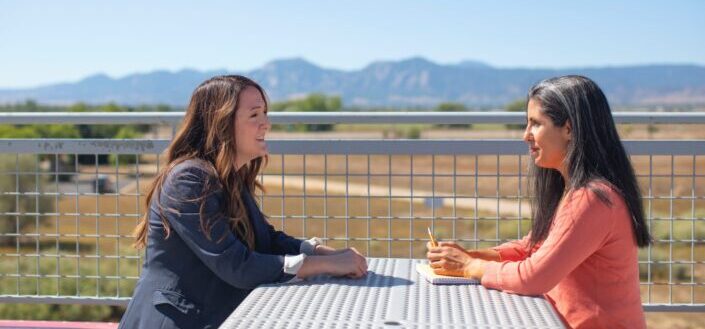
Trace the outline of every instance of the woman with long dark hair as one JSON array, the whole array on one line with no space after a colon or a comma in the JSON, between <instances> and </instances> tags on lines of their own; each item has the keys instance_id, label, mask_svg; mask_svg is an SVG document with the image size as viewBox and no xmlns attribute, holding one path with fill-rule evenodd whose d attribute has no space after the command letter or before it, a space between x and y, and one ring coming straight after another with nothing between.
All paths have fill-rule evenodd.
<instances>
[{"instance_id":1,"label":"woman with long dark hair","mask_svg":"<svg viewBox=\"0 0 705 329\"><path fill-rule=\"evenodd\" d=\"M135 230L136 246L147 249L143 269L132 298L120 323L120 328L217 328L254 288L263 283L285 282L320 274L359 278L367 273L366 259L354 249L338 250L322 245L315 239L302 241L275 230L260 211L254 197L256 190L263 188L256 178L267 157L266 134L271 127L267 114L268 106L264 91L257 83L243 76L231 75L215 77L204 82L194 91L183 122L166 153L167 160L147 194L147 211Z\"/></svg>"},{"instance_id":2,"label":"woman with long dark hair","mask_svg":"<svg viewBox=\"0 0 705 329\"><path fill-rule=\"evenodd\" d=\"M441 242L439 247L428 246L427 256L435 273L476 278L486 287L524 295L545 295L552 303L567 325L573 328L646 328L640 297L637 251L652 242L645 222L639 189L633 169L618 135L606 97L594 82L583 76L564 76L541 81L528 92L527 125L524 138L532 158L530 189L533 221L530 233L521 240L505 243L495 248L480 250L466 250L452 242Z\"/></svg>"}]
</instances>

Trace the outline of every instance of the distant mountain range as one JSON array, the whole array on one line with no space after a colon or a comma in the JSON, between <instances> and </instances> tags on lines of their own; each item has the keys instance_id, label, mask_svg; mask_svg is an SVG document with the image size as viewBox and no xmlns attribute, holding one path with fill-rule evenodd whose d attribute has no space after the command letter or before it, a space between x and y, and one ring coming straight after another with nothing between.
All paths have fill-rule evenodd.
<instances>
[{"instance_id":1,"label":"distant mountain range","mask_svg":"<svg viewBox=\"0 0 705 329\"><path fill-rule=\"evenodd\" d=\"M437 64L422 58L414 58L398 61L374 62L359 70L349 71L322 68L303 59L295 58L273 61L258 69L246 72L181 70L177 72L159 71L135 74L115 79L102 74L91 76L75 83L62 83L26 89L0 89L0 103L14 103L32 99L40 103L55 104L69 104L77 102L96 103L114 102L127 105L152 104L165 104L181 107L185 106L192 91L200 82L214 75L230 73L243 74L261 83L272 100L277 101L300 97L313 92L340 95L346 106L373 107L379 106L430 107L442 102L460 102L472 106L500 106L524 96L528 88L540 79L567 74L582 74L594 79L605 90L611 103L617 105L666 105L705 104L705 67L694 65L652 65L562 69L497 68L479 62L467 61L452 65Z\"/></svg>"}]
</instances>

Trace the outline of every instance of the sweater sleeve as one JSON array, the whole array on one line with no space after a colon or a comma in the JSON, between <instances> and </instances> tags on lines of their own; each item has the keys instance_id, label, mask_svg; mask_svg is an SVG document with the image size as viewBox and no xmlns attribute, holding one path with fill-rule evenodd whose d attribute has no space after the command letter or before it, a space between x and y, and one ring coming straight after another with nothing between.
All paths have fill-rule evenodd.
<instances>
[{"instance_id":1,"label":"sweater sleeve","mask_svg":"<svg viewBox=\"0 0 705 329\"><path fill-rule=\"evenodd\" d=\"M613 214L615 210L599 199L595 193L584 188L571 193L560 207L547 237L539 248L527 258L519 261L487 262L481 282L486 287L524 295L544 295L592 254L599 249L606 239L613 226Z\"/></svg>"},{"instance_id":2,"label":"sweater sleeve","mask_svg":"<svg viewBox=\"0 0 705 329\"><path fill-rule=\"evenodd\" d=\"M243 289L251 289L263 283L282 282L290 280L293 276L284 272L284 256L263 254L251 250L231 232L227 219L222 213L224 199L222 189L218 187L217 180L197 166L176 166L167 178L160 194L160 201L165 210L164 214L174 232L178 235L197 257L217 276L231 285ZM200 219L202 214L210 230L207 235Z\"/></svg>"},{"instance_id":3,"label":"sweater sleeve","mask_svg":"<svg viewBox=\"0 0 705 329\"><path fill-rule=\"evenodd\" d=\"M498 252L500 256L500 261L520 261L525 259L533 252L537 250L540 245L540 243L534 246L530 253L529 247L530 243L530 233L521 239L507 242L491 249Z\"/></svg>"}]
</instances>

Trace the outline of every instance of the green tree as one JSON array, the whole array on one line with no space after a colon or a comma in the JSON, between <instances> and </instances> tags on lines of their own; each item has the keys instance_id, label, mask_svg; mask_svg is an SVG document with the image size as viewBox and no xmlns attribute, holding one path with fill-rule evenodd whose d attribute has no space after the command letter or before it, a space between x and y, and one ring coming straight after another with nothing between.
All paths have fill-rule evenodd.
<instances>
[{"instance_id":1,"label":"green tree","mask_svg":"<svg viewBox=\"0 0 705 329\"><path fill-rule=\"evenodd\" d=\"M441 112L460 112L467 111L467 107L463 104L461 103L445 102L438 104L434 110L434 111Z\"/></svg>"},{"instance_id":2,"label":"green tree","mask_svg":"<svg viewBox=\"0 0 705 329\"><path fill-rule=\"evenodd\" d=\"M35 125L31 126L38 132L41 138L79 138L81 137L78 130L74 125L68 124L53 124L49 125Z\"/></svg>"},{"instance_id":3,"label":"green tree","mask_svg":"<svg viewBox=\"0 0 705 329\"><path fill-rule=\"evenodd\" d=\"M282 111L305 112L338 112L342 107L342 99L338 96L327 96L323 94L316 93L308 96L302 99L285 102L284 105L275 105L276 108ZM296 130L307 131L330 131L333 129L333 125L329 124L311 124L307 125L296 125Z\"/></svg>"},{"instance_id":4,"label":"green tree","mask_svg":"<svg viewBox=\"0 0 705 329\"><path fill-rule=\"evenodd\" d=\"M88 106L84 103L80 102L69 106L67 110L70 112L89 112L90 110Z\"/></svg>"},{"instance_id":5,"label":"green tree","mask_svg":"<svg viewBox=\"0 0 705 329\"><path fill-rule=\"evenodd\" d=\"M467 107L463 103L445 102L437 105L434 109L435 112L464 112L468 111ZM438 124L437 127L442 128L454 128L452 127L460 128L470 129L473 126L470 124Z\"/></svg>"},{"instance_id":6,"label":"green tree","mask_svg":"<svg viewBox=\"0 0 705 329\"><path fill-rule=\"evenodd\" d=\"M65 107L59 106L42 105L31 99L27 99L24 103L8 104L0 105L0 112L48 112L65 111Z\"/></svg>"},{"instance_id":7,"label":"green tree","mask_svg":"<svg viewBox=\"0 0 705 329\"><path fill-rule=\"evenodd\" d=\"M57 124L53 125L23 125L19 126L13 125L0 125L0 138L78 138L81 136L75 126L67 124Z\"/></svg>"},{"instance_id":8,"label":"green tree","mask_svg":"<svg viewBox=\"0 0 705 329\"><path fill-rule=\"evenodd\" d=\"M21 127L10 125L0 125L0 138L40 138L40 135L33 126L21 126Z\"/></svg>"},{"instance_id":9,"label":"green tree","mask_svg":"<svg viewBox=\"0 0 705 329\"><path fill-rule=\"evenodd\" d=\"M286 110L286 108L289 104L289 102L275 102L268 104L269 108L268 110L274 112L280 112Z\"/></svg>"},{"instance_id":10,"label":"green tree","mask_svg":"<svg viewBox=\"0 0 705 329\"><path fill-rule=\"evenodd\" d=\"M122 126L120 125L79 125L78 128L81 138L111 138L116 135ZM85 112L89 111L104 112L123 112L126 110L113 103L102 105L92 108L82 103L78 103L70 107L69 110L77 112Z\"/></svg>"},{"instance_id":11,"label":"green tree","mask_svg":"<svg viewBox=\"0 0 705 329\"><path fill-rule=\"evenodd\" d=\"M0 125L0 138L71 138L104 139L116 138L123 139L135 138L149 131L150 125L134 125L130 126L118 125L83 125L54 124L50 125ZM58 111L81 112L127 112L139 110L146 111L171 111L170 107L166 105L151 105L134 108L122 106L115 103L110 103L96 106L83 103L76 103L67 107L56 107L41 105L32 100L28 100L24 103L0 106L0 111L8 111L31 112L41 111L45 112ZM96 155L78 155L78 162L81 164L96 165ZM73 166L75 160L71 157L61 157L59 167ZM113 160L106 154L100 154L97 158L97 164L105 164ZM124 159L134 161L135 156ZM63 163L68 160L72 163ZM53 161L52 166L57 167ZM66 177L61 176L61 181Z\"/></svg>"},{"instance_id":12,"label":"green tree","mask_svg":"<svg viewBox=\"0 0 705 329\"><path fill-rule=\"evenodd\" d=\"M78 130L81 138L92 139L107 139L114 138L123 126L121 125L78 125ZM82 103L79 103L69 107L69 110L77 112L85 112L89 111L104 112L127 112L127 108L122 107L114 103L110 103L93 107L87 105ZM81 164L88 165L105 164L109 162L109 156L105 154L94 155L90 154L82 154L78 156L78 162Z\"/></svg>"},{"instance_id":13,"label":"green tree","mask_svg":"<svg viewBox=\"0 0 705 329\"><path fill-rule=\"evenodd\" d=\"M117 164L121 165L132 164L134 165L136 163L138 155L134 154L110 154L108 158L108 162L113 165ZM133 139L138 138L139 134L134 127L130 126L123 126L113 138L118 139Z\"/></svg>"},{"instance_id":14,"label":"green tree","mask_svg":"<svg viewBox=\"0 0 705 329\"><path fill-rule=\"evenodd\" d=\"M506 111L511 112L521 112L526 111L527 104L525 99L521 98L523 99L518 99L509 103L505 106Z\"/></svg>"},{"instance_id":15,"label":"green tree","mask_svg":"<svg viewBox=\"0 0 705 329\"><path fill-rule=\"evenodd\" d=\"M0 125L0 138L80 138L80 135L75 126L67 124L56 124L52 125L25 125L21 126L5 125ZM51 172L66 172L75 170L74 155L62 155L57 157L53 155L46 154L39 157L41 161L49 161ZM63 182L68 181L72 178L71 175L59 175L58 179Z\"/></svg>"},{"instance_id":16,"label":"green tree","mask_svg":"<svg viewBox=\"0 0 705 329\"><path fill-rule=\"evenodd\" d=\"M509 112L525 112L527 107L527 103L525 99L518 99L516 100L511 102L506 105L505 106L505 110ZM507 129L518 130L524 129L526 125L522 124L506 124Z\"/></svg>"},{"instance_id":17,"label":"green tree","mask_svg":"<svg viewBox=\"0 0 705 329\"><path fill-rule=\"evenodd\" d=\"M26 100L24 105L22 106L22 110L26 112L35 112L39 111L39 107L36 101L29 99L27 100Z\"/></svg>"}]
</instances>

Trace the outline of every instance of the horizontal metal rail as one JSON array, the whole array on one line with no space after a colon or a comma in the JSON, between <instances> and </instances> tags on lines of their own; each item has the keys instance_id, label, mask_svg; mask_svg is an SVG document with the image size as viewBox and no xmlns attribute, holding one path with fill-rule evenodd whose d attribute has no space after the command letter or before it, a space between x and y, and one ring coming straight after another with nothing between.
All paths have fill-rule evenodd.
<instances>
[{"instance_id":1,"label":"horizontal metal rail","mask_svg":"<svg viewBox=\"0 0 705 329\"><path fill-rule=\"evenodd\" d=\"M14 303L37 304L64 304L87 305L99 305L122 306L127 306L131 298L129 297L106 297L102 296L98 297L82 296L22 296L0 295L0 303ZM643 308L645 312L705 312L705 305L693 304L643 304Z\"/></svg>"},{"instance_id":2,"label":"horizontal metal rail","mask_svg":"<svg viewBox=\"0 0 705 329\"><path fill-rule=\"evenodd\" d=\"M643 304L643 308L645 312L705 312L705 305L693 304Z\"/></svg>"},{"instance_id":3,"label":"horizontal metal rail","mask_svg":"<svg viewBox=\"0 0 705 329\"><path fill-rule=\"evenodd\" d=\"M185 112L18 112L14 113L8 112L4 112L0 114L0 123L7 124L163 124L167 125L180 123L183 118Z\"/></svg>"},{"instance_id":4,"label":"horizontal metal rail","mask_svg":"<svg viewBox=\"0 0 705 329\"><path fill-rule=\"evenodd\" d=\"M131 298L127 297L108 297L102 296L98 297L84 296L34 296L24 295L20 296L6 295L0 295L0 303L14 303L37 304L65 304L88 305L100 305L123 306L127 306Z\"/></svg>"},{"instance_id":5,"label":"horizontal metal rail","mask_svg":"<svg viewBox=\"0 0 705 329\"><path fill-rule=\"evenodd\" d=\"M268 115L273 124L486 124L490 123L503 124L523 124L527 121L524 112L508 112L497 110L488 112L272 112ZM160 124L171 125L181 123L185 112L28 112L16 113L2 112L0 116L0 123L5 124ZM613 116L616 123L621 124L705 124L705 112L614 112Z\"/></svg>"},{"instance_id":6,"label":"horizontal metal rail","mask_svg":"<svg viewBox=\"0 0 705 329\"><path fill-rule=\"evenodd\" d=\"M515 155L528 153L526 144L521 140L498 139L488 139L486 140L269 140L269 149L274 154L438 154L468 154L473 155L486 154ZM170 141L166 139L144 140L66 139L0 139L0 153L37 154L150 154L163 152L168 146ZM705 142L697 140L628 140L623 142L628 152L633 155L705 155Z\"/></svg>"}]
</instances>

